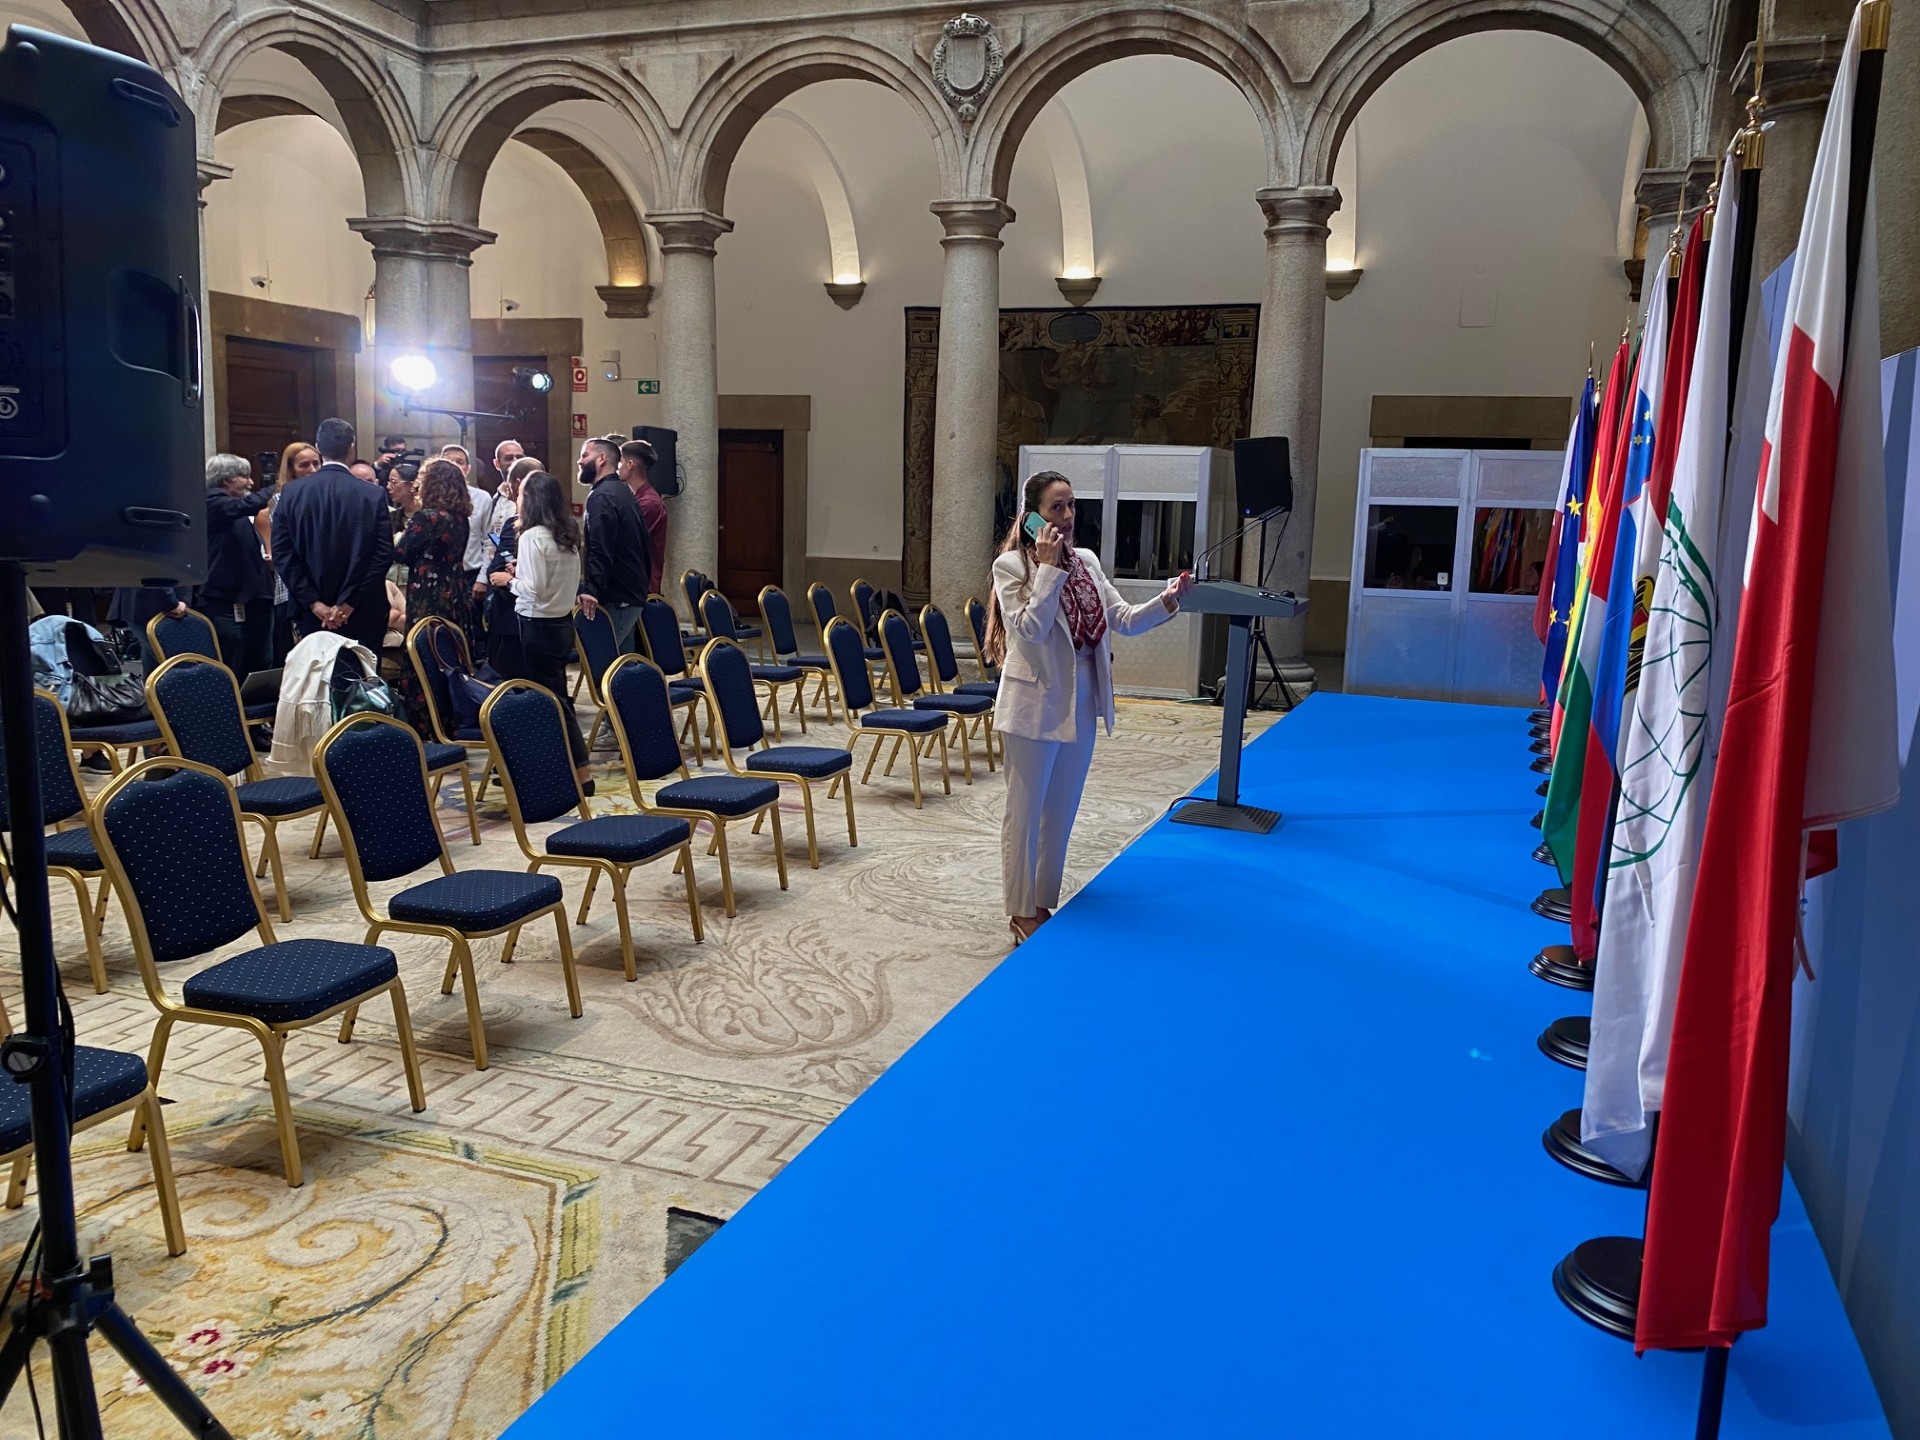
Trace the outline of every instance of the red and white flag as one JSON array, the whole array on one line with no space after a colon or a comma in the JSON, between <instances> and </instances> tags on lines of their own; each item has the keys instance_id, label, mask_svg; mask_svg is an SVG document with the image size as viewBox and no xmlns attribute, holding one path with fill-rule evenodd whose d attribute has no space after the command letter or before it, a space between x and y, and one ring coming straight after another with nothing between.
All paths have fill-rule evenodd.
<instances>
[{"instance_id":1,"label":"red and white flag","mask_svg":"<svg viewBox=\"0 0 1920 1440\"><path fill-rule=\"evenodd\" d=\"M1770 1229L1778 1211L1784 1159L1794 942L1812 832L1889 807L1897 799L1898 767L1885 483L1879 389L1879 302L1873 197L1852 195L1852 139L1862 44L1857 10L1840 63L1806 201L1769 406L1725 722L1685 947L1652 1184L1636 1339L1639 1350L1721 1346L1766 1323ZM1848 219L1855 198L1865 207L1849 331Z\"/></svg>"}]
</instances>

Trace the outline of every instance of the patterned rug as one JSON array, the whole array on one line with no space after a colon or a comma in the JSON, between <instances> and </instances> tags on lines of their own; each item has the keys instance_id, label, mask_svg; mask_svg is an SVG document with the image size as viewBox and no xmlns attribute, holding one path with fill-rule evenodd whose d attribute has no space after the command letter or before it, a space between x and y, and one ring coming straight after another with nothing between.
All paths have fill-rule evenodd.
<instances>
[{"instance_id":1,"label":"patterned rug","mask_svg":"<svg viewBox=\"0 0 1920 1440\"><path fill-rule=\"evenodd\" d=\"M428 1109L410 1113L389 1014L371 1005L347 1047L324 1025L289 1041L286 1061L308 1180L296 1191L283 1182L257 1045L233 1029L177 1028L161 1085L190 1248L167 1257L145 1154L127 1154L119 1121L79 1137L76 1176L84 1248L112 1252L121 1303L236 1436L493 1437L651 1289L691 1246L743 1203L1008 953L997 871L1002 782L976 761L975 783L943 795L934 763L924 810L915 811L903 772L856 790L860 845L850 850L838 800L818 813L822 868L809 870L797 798L782 808L791 889L778 889L769 836L732 832L737 918L725 918L716 861L696 861L707 937L692 940L683 883L666 860L635 873L628 900L639 979L625 983L612 907L603 887L587 923L573 930L585 1014L569 1018L551 929L530 928L509 966L496 939L475 948L492 1067L474 1071L461 998L439 994L444 945L394 936L421 1054ZM1115 736L1100 742L1069 858L1070 889L1090 876L1214 766L1220 713L1206 706L1125 702ZM82 1043L145 1052L153 1021L115 904L104 937L111 993L91 993L69 892L54 891L56 939ZM308 861L306 821L283 838L295 918L278 935L362 938L336 837ZM96 1380L113 1436L180 1433L117 1357L95 1344ZM440 811L459 868L526 868L496 790L475 850L451 793ZM595 814L633 811L623 772L600 756ZM32 1192L26 1208L0 1216L0 1264L13 1265L34 1221ZM0 1413L0 1436L33 1434L29 1396L18 1390ZM808 743L845 744L846 732L814 713ZM184 977L235 948L163 971L170 990ZM42 1406L52 1403L44 1355L36 1366ZM583 880L565 877L575 915ZM17 983L5 995L18 1020Z\"/></svg>"}]
</instances>

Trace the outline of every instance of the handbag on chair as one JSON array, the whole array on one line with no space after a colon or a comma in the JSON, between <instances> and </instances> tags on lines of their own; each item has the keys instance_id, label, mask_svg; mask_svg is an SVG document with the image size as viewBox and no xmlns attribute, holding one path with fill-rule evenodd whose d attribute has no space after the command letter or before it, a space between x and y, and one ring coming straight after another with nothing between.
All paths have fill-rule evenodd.
<instances>
[{"instance_id":1,"label":"handbag on chair","mask_svg":"<svg viewBox=\"0 0 1920 1440\"><path fill-rule=\"evenodd\" d=\"M388 685L375 674L370 674L352 646L342 646L335 659L329 683L329 693L332 720L335 724L351 715L367 713L387 716L398 719L403 718L400 702Z\"/></svg>"},{"instance_id":2,"label":"handbag on chair","mask_svg":"<svg viewBox=\"0 0 1920 1440\"><path fill-rule=\"evenodd\" d=\"M148 710L139 678L127 671L114 647L82 622L68 620L63 634L71 675L63 701L72 725L80 728L127 724L147 718Z\"/></svg>"}]
</instances>

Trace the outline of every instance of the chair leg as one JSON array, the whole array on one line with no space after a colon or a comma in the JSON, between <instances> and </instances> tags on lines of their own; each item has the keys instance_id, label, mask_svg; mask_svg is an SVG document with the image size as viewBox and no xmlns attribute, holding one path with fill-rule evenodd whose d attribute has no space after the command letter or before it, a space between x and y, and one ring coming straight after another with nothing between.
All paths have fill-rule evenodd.
<instances>
[{"instance_id":1,"label":"chair leg","mask_svg":"<svg viewBox=\"0 0 1920 1440\"><path fill-rule=\"evenodd\" d=\"M288 887L281 855L277 842L277 826L269 819L265 825L265 836L263 842L263 851L270 864L274 880L279 918L284 922L291 921L292 915Z\"/></svg>"},{"instance_id":2,"label":"chair leg","mask_svg":"<svg viewBox=\"0 0 1920 1440\"><path fill-rule=\"evenodd\" d=\"M170 1148L158 1099L150 1087L139 1106L151 1144L149 1153L168 1255L179 1256L187 1249L183 1223L171 1160Z\"/></svg>"},{"instance_id":3,"label":"chair leg","mask_svg":"<svg viewBox=\"0 0 1920 1440\"><path fill-rule=\"evenodd\" d=\"M729 853L726 838L726 828L724 823L716 823L713 849L708 853L717 853L723 888L724 912L727 918L734 918L737 912L734 892L731 880Z\"/></svg>"},{"instance_id":4,"label":"chair leg","mask_svg":"<svg viewBox=\"0 0 1920 1440\"><path fill-rule=\"evenodd\" d=\"M863 785L869 783L872 770L881 750L881 740L876 735L860 780ZM850 741L850 745L858 739L857 735Z\"/></svg>"},{"instance_id":5,"label":"chair leg","mask_svg":"<svg viewBox=\"0 0 1920 1440\"><path fill-rule=\"evenodd\" d=\"M326 809L319 810L314 834L309 853L309 857L316 860L320 858L320 851L327 828L329 813Z\"/></svg>"},{"instance_id":6,"label":"chair leg","mask_svg":"<svg viewBox=\"0 0 1920 1440\"><path fill-rule=\"evenodd\" d=\"M501 955L501 964L511 964L523 926L516 925L508 931Z\"/></svg>"},{"instance_id":7,"label":"chair leg","mask_svg":"<svg viewBox=\"0 0 1920 1440\"><path fill-rule=\"evenodd\" d=\"M624 869L616 869L610 872L609 879L619 932L624 976L629 982L637 980L637 969L633 950L626 896L626 881L628 872ZM691 863L687 866L688 884L692 885ZM682 857L687 859L687 846L682 846Z\"/></svg>"},{"instance_id":8,"label":"chair leg","mask_svg":"<svg viewBox=\"0 0 1920 1440\"><path fill-rule=\"evenodd\" d=\"M817 870L820 866L814 813L810 785L803 781L800 788L802 796L807 835L810 867Z\"/></svg>"},{"instance_id":9,"label":"chair leg","mask_svg":"<svg viewBox=\"0 0 1920 1440\"><path fill-rule=\"evenodd\" d=\"M359 1010L359 1003L348 1006L343 1013L338 1035L338 1043L347 1045L351 1041Z\"/></svg>"},{"instance_id":10,"label":"chair leg","mask_svg":"<svg viewBox=\"0 0 1920 1440\"><path fill-rule=\"evenodd\" d=\"M84 878L75 871L63 872L74 886L82 931L88 959L90 975L95 993L104 994L108 989L93 898L87 889ZM103 876L103 892L107 883Z\"/></svg>"},{"instance_id":11,"label":"chair leg","mask_svg":"<svg viewBox=\"0 0 1920 1440\"><path fill-rule=\"evenodd\" d=\"M553 910L571 1018L581 1018L582 1007L569 931L563 906L556 906Z\"/></svg>"},{"instance_id":12,"label":"chair leg","mask_svg":"<svg viewBox=\"0 0 1920 1440\"><path fill-rule=\"evenodd\" d=\"M768 693L767 714L772 724L776 743L783 740L777 687L769 684Z\"/></svg>"},{"instance_id":13,"label":"chair leg","mask_svg":"<svg viewBox=\"0 0 1920 1440\"><path fill-rule=\"evenodd\" d=\"M777 802L767 808L770 816L776 866L781 890L786 891L789 887L781 823Z\"/></svg>"},{"instance_id":14,"label":"chair leg","mask_svg":"<svg viewBox=\"0 0 1920 1440\"><path fill-rule=\"evenodd\" d=\"M982 732L988 769L990 774L997 769L995 757L995 743L996 737L990 712L982 715L981 720Z\"/></svg>"},{"instance_id":15,"label":"chair leg","mask_svg":"<svg viewBox=\"0 0 1920 1440\"><path fill-rule=\"evenodd\" d=\"M162 1069L173 1024L173 1016L163 1012L157 1022L151 1039L147 1063L148 1085L157 1093ZM136 1110L129 1134L128 1151L138 1151L143 1148L146 1137L146 1118L142 1110Z\"/></svg>"},{"instance_id":16,"label":"chair leg","mask_svg":"<svg viewBox=\"0 0 1920 1440\"><path fill-rule=\"evenodd\" d=\"M477 846L481 843L478 829L477 804L470 770L464 761L460 768L460 776L463 787L472 843Z\"/></svg>"},{"instance_id":17,"label":"chair leg","mask_svg":"<svg viewBox=\"0 0 1920 1440\"><path fill-rule=\"evenodd\" d=\"M599 734L607 719L607 710L603 707L597 710L591 727L586 740L586 748L590 755L595 746Z\"/></svg>"},{"instance_id":18,"label":"chair leg","mask_svg":"<svg viewBox=\"0 0 1920 1440\"><path fill-rule=\"evenodd\" d=\"M31 1168L32 1152L30 1148L11 1163L9 1180L5 1195L4 1207L8 1210L18 1209L24 1202L26 1181Z\"/></svg>"},{"instance_id":19,"label":"chair leg","mask_svg":"<svg viewBox=\"0 0 1920 1440\"><path fill-rule=\"evenodd\" d=\"M303 1184L304 1177L297 1137L292 1121L291 1101L284 1070L284 1033L263 1028L259 1034L265 1054L266 1075L274 1105L275 1119L287 1182L290 1188L297 1188Z\"/></svg>"},{"instance_id":20,"label":"chair leg","mask_svg":"<svg viewBox=\"0 0 1920 1440\"><path fill-rule=\"evenodd\" d=\"M916 810L923 808L923 802L920 771L923 753L922 748L923 742L916 738L909 741L910 769L911 786ZM895 742L896 750L900 742L897 738Z\"/></svg>"},{"instance_id":21,"label":"chair leg","mask_svg":"<svg viewBox=\"0 0 1920 1440\"><path fill-rule=\"evenodd\" d=\"M699 897L693 871L690 841L682 845L682 855L686 862L685 878L692 931L697 943L704 941L704 929ZM729 895L729 914L731 914L731 900Z\"/></svg>"},{"instance_id":22,"label":"chair leg","mask_svg":"<svg viewBox=\"0 0 1920 1440\"><path fill-rule=\"evenodd\" d=\"M450 993L452 972L457 968L461 977L476 1070L485 1071L489 1066L483 1020L472 961L471 947L464 937L457 937L455 941L446 982L443 986L442 994Z\"/></svg>"},{"instance_id":23,"label":"chair leg","mask_svg":"<svg viewBox=\"0 0 1920 1440\"><path fill-rule=\"evenodd\" d=\"M846 813L848 832L849 848L857 848L857 829L856 825L853 795L853 786L849 783L843 786L843 791Z\"/></svg>"},{"instance_id":24,"label":"chair leg","mask_svg":"<svg viewBox=\"0 0 1920 1440\"><path fill-rule=\"evenodd\" d=\"M805 709L802 703L804 695L804 676L800 681L796 682L794 688L794 704L793 708L799 719L802 735L808 734L808 721Z\"/></svg>"},{"instance_id":25,"label":"chair leg","mask_svg":"<svg viewBox=\"0 0 1920 1440\"><path fill-rule=\"evenodd\" d=\"M899 756L902 742L901 737L894 736L886 765L883 772L883 776L890 777Z\"/></svg>"},{"instance_id":26,"label":"chair leg","mask_svg":"<svg viewBox=\"0 0 1920 1440\"><path fill-rule=\"evenodd\" d=\"M942 775L944 793L951 795L950 755L947 729L943 728L939 733L939 740L941 753ZM971 783L969 771L968 783Z\"/></svg>"},{"instance_id":27,"label":"chair leg","mask_svg":"<svg viewBox=\"0 0 1920 1440\"><path fill-rule=\"evenodd\" d=\"M589 869L589 880L582 899L576 924L585 925L600 876L599 868Z\"/></svg>"},{"instance_id":28,"label":"chair leg","mask_svg":"<svg viewBox=\"0 0 1920 1440\"><path fill-rule=\"evenodd\" d=\"M269 831L267 823L255 817L243 815L243 820L253 820L261 826L262 834L260 853L254 867L254 875L256 879L264 878L268 872L269 864L267 845L267 838Z\"/></svg>"},{"instance_id":29,"label":"chair leg","mask_svg":"<svg viewBox=\"0 0 1920 1440\"><path fill-rule=\"evenodd\" d=\"M972 786L973 781L969 733L965 719L961 719L954 728L957 732L963 755L964 777L966 785ZM943 738L943 749L945 743Z\"/></svg>"},{"instance_id":30,"label":"chair leg","mask_svg":"<svg viewBox=\"0 0 1920 1440\"><path fill-rule=\"evenodd\" d=\"M424 1090L410 1018L410 1014L401 980L397 975L387 986L393 1008L398 1041L408 1085L411 1109L417 1113L425 1109Z\"/></svg>"}]
</instances>

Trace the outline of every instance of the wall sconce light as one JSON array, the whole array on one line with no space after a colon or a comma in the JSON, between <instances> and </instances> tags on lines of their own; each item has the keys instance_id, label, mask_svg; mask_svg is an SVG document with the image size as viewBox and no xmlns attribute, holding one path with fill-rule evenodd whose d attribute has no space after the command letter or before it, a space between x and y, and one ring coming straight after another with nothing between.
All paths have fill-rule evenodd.
<instances>
[{"instance_id":1,"label":"wall sconce light","mask_svg":"<svg viewBox=\"0 0 1920 1440\"><path fill-rule=\"evenodd\" d=\"M844 310L850 310L858 304L866 288L866 283L857 275L839 275L832 281L826 283L824 287L834 303Z\"/></svg>"},{"instance_id":2,"label":"wall sconce light","mask_svg":"<svg viewBox=\"0 0 1920 1440\"><path fill-rule=\"evenodd\" d=\"M1086 305L1096 294L1101 284L1101 277L1085 267L1071 267L1065 275L1056 278L1056 284L1063 298L1071 305L1078 307Z\"/></svg>"},{"instance_id":3,"label":"wall sconce light","mask_svg":"<svg viewBox=\"0 0 1920 1440\"><path fill-rule=\"evenodd\" d=\"M1337 301L1346 297L1355 289L1365 273L1363 267L1349 266L1342 268L1328 268L1325 279L1327 296L1330 301Z\"/></svg>"}]
</instances>

